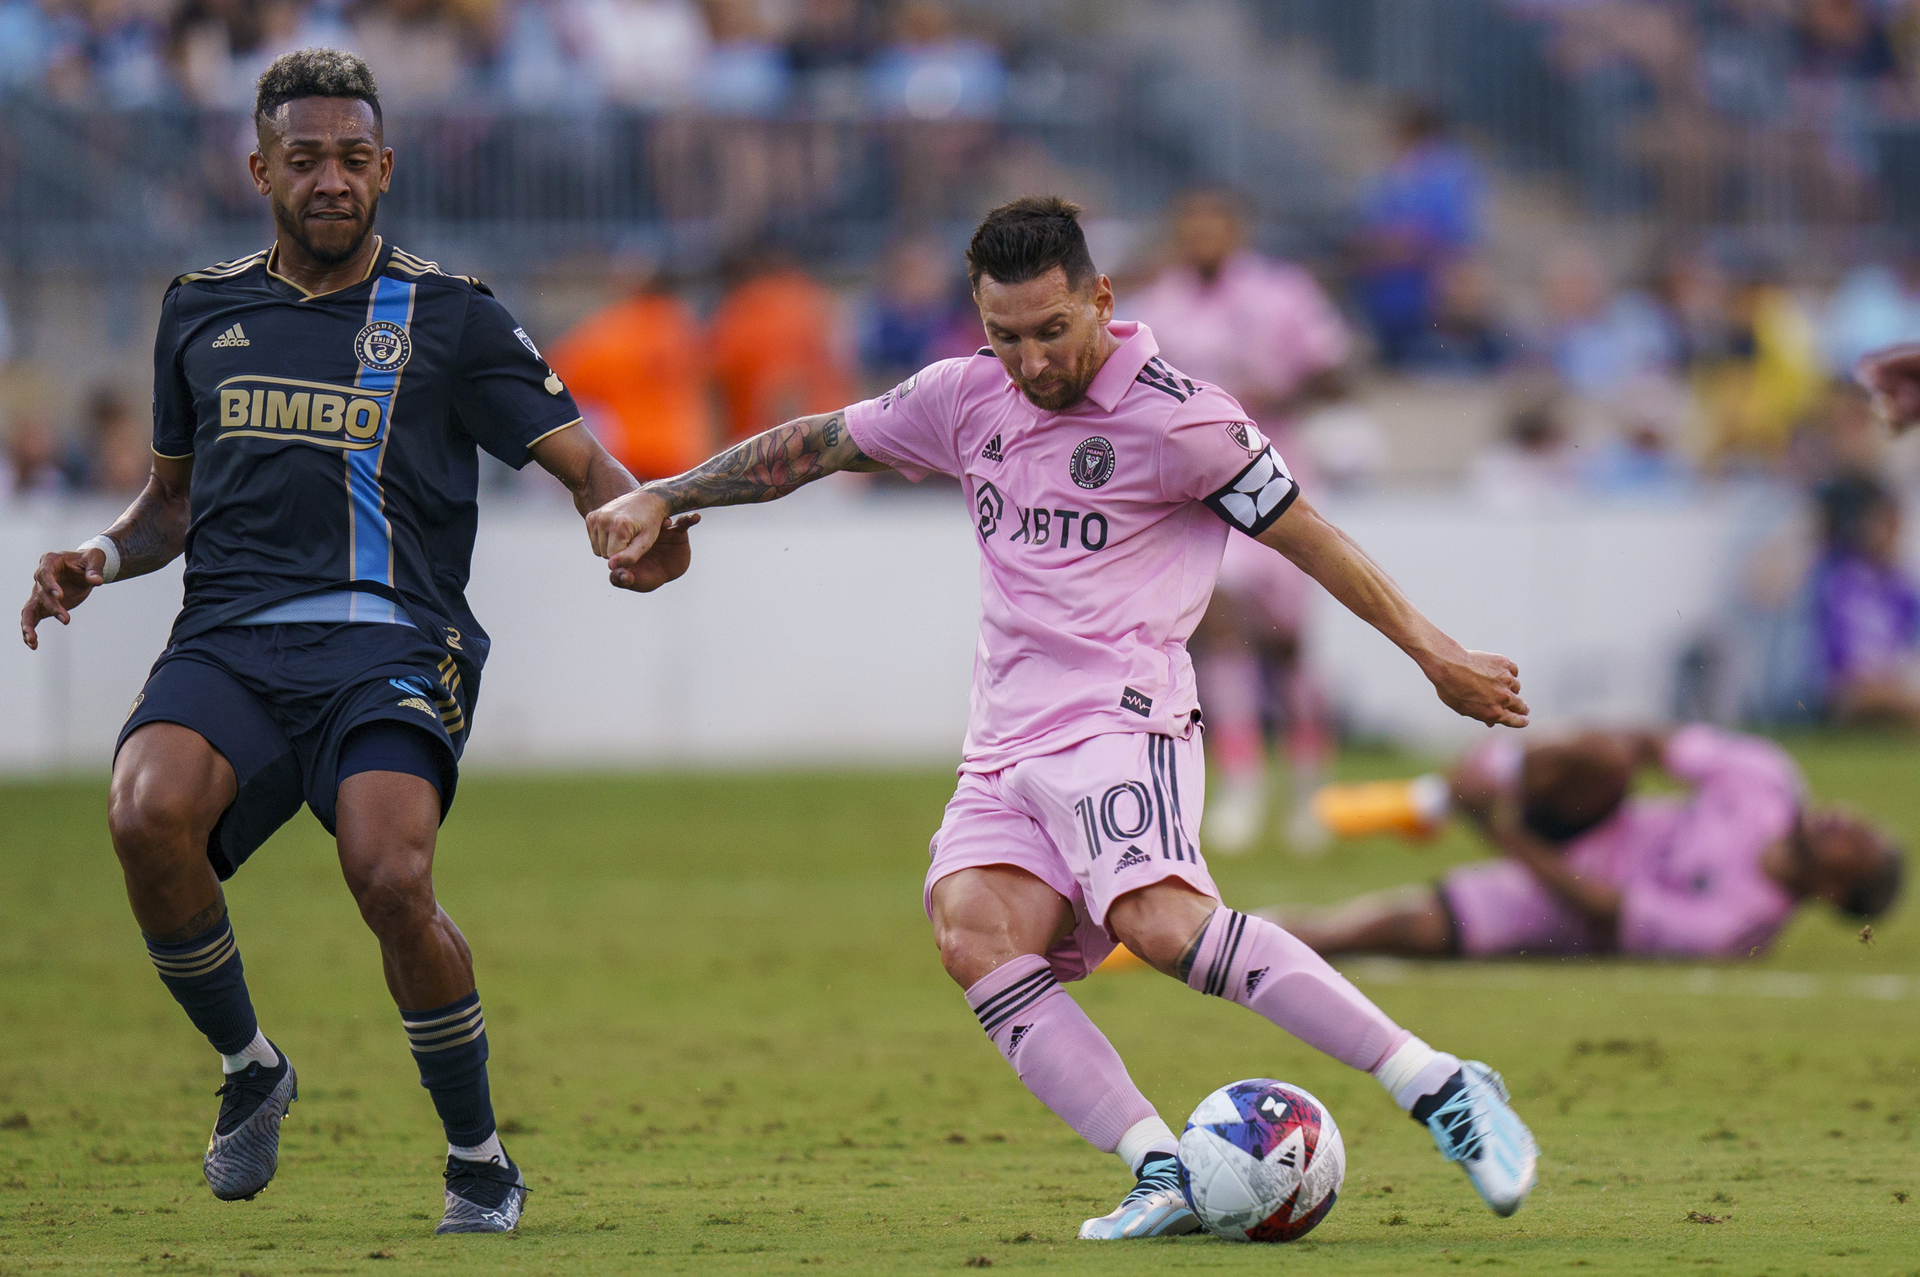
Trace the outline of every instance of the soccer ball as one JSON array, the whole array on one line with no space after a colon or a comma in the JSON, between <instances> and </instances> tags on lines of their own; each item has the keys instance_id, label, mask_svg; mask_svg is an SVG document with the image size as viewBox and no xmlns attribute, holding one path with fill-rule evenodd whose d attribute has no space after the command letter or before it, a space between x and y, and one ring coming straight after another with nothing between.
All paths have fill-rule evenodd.
<instances>
[{"instance_id":1,"label":"soccer ball","mask_svg":"<svg viewBox=\"0 0 1920 1277\"><path fill-rule=\"evenodd\" d=\"M1205 1098L1192 1114L1178 1144L1179 1182L1187 1201L1207 1231L1227 1241L1293 1242L1311 1231L1331 1211L1344 1178L1344 1145L1331 1113L1314 1096L1295 1086L1267 1078L1231 1083Z\"/></svg>"}]
</instances>

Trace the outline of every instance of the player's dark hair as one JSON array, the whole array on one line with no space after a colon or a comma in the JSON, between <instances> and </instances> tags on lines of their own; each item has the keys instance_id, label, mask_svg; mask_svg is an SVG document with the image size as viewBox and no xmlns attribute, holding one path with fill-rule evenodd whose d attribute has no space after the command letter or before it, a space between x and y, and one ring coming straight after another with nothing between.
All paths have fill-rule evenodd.
<instances>
[{"instance_id":1,"label":"player's dark hair","mask_svg":"<svg viewBox=\"0 0 1920 1277\"><path fill-rule=\"evenodd\" d=\"M375 78L367 62L351 52L328 48L309 48L287 53L278 58L258 77L254 113L256 123L265 124L287 102L310 97L355 99L368 104L378 125L383 120Z\"/></svg>"},{"instance_id":2,"label":"player's dark hair","mask_svg":"<svg viewBox=\"0 0 1920 1277\"><path fill-rule=\"evenodd\" d=\"M1884 854L1879 863L1854 886L1840 906L1843 912L1863 920L1871 920L1886 912L1897 900L1904 882L1905 861L1904 850L1897 844L1887 840L1883 842Z\"/></svg>"},{"instance_id":3,"label":"player's dark hair","mask_svg":"<svg viewBox=\"0 0 1920 1277\"><path fill-rule=\"evenodd\" d=\"M1003 284L1018 284L1036 279L1057 267L1064 268L1069 288L1077 293L1092 284L1097 274L1079 219L1080 209L1076 204L1056 196L1018 198L990 211L974 232L967 251L969 283L977 291L983 275Z\"/></svg>"}]
</instances>

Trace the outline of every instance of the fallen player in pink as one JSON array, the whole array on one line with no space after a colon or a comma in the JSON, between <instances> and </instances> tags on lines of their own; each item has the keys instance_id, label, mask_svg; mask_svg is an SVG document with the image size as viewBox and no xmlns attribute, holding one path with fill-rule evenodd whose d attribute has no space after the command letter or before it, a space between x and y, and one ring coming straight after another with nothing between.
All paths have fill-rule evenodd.
<instances>
[{"instance_id":1,"label":"fallen player in pink","mask_svg":"<svg viewBox=\"0 0 1920 1277\"><path fill-rule=\"evenodd\" d=\"M1892 905L1904 875L1904 853L1888 834L1857 814L1813 804L1792 758L1770 741L1696 724L1670 733L1593 732L1565 741L1527 746L1505 738L1470 751L1451 777L1442 801L1474 825L1501 856L1451 871L1435 883L1387 890L1316 910L1276 907L1260 911L1323 955L1358 953L1477 957L1529 954L1619 954L1660 957L1749 957L1765 951L1803 902L1821 900L1853 918L1872 919ZM1629 795L1633 771L1653 764L1690 788L1684 795Z\"/></svg>"}]
</instances>

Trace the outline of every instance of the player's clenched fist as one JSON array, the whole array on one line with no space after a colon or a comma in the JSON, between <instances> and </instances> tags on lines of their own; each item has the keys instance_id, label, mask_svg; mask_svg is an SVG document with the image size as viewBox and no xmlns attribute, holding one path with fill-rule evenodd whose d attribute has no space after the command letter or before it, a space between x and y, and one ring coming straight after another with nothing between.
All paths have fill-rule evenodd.
<instances>
[{"instance_id":1,"label":"player's clenched fist","mask_svg":"<svg viewBox=\"0 0 1920 1277\"><path fill-rule=\"evenodd\" d=\"M1509 658L1496 654L1462 649L1457 656L1439 662L1428 673L1442 701L1457 713L1486 724L1519 728L1527 726L1529 709L1521 697L1517 666Z\"/></svg>"},{"instance_id":2,"label":"player's clenched fist","mask_svg":"<svg viewBox=\"0 0 1920 1277\"><path fill-rule=\"evenodd\" d=\"M65 625L70 622L69 610L85 600L93 588L104 584L105 554L99 549L50 552L42 556L33 577L33 588L21 614L22 639L30 649L37 649L37 624L50 617Z\"/></svg>"},{"instance_id":3,"label":"player's clenched fist","mask_svg":"<svg viewBox=\"0 0 1920 1277\"><path fill-rule=\"evenodd\" d=\"M1856 379L1870 392L1876 413L1898 434L1920 421L1920 343L1905 343L1877 351L1862 358L1855 370Z\"/></svg>"},{"instance_id":4,"label":"player's clenched fist","mask_svg":"<svg viewBox=\"0 0 1920 1277\"><path fill-rule=\"evenodd\" d=\"M586 521L593 552L607 560L611 585L644 593L654 590L684 574L690 564L691 548L687 530L700 521L697 513L669 517L669 507L663 498L643 488L613 500L588 514Z\"/></svg>"}]
</instances>

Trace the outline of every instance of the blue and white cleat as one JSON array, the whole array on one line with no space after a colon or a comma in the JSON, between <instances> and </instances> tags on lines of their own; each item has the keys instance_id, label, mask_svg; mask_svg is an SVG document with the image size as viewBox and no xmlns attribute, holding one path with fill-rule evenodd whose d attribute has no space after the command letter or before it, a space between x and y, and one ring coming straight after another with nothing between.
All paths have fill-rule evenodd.
<instances>
[{"instance_id":1,"label":"blue and white cleat","mask_svg":"<svg viewBox=\"0 0 1920 1277\"><path fill-rule=\"evenodd\" d=\"M436 1234L475 1233L504 1233L513 1231L520 1221L528 1189L520 1168L509 1159L505 1168L491 1162L473 1162L449 1156L444 1174L446 1185L444 1218L435 1230Z\"/></svg>"},{"instance_id":2,"label":"blue and white cleat","mask_svg":"<svg viewBox=\"0 0 1920 1277\"><path fill-rule=\"evenodd\" d=\"M1416 1104L1412 1115L1428 1127L1443 1158L1459 1163L1489 1208L1500 1217L1512 1216L1524 1202L1537 1180L1538 1147L1533 1135L1510 1106L1510 1097L1499 1074L1483 1063L1467 1060L1440 1091Z\"/></svg>"},{"instance_id":3,"label":"blue and white cleat","mask_svg":"<svg viewBox=\"0 0 1920 1277\"><path fill-rule=\"evenodd\" d=\"M297 1079L293 1067L276 1045L273 1049L281 1056L278 1068L267 1069L256 1061L240 1072L229 1075L217 1092L223 1100L203 1162L204 1175L216 1198L228 1201L253 1199L276 1174L280 1125L297 1096Z\"/></svg>"},{"instance_id":4,"label":"blue and white cleat","mask_svg":"<svg viewBox=\"0 0 1920 1277\"><path fill-rule=\"evenodd\" d=\"M1187 1235L1200 1229L1200 1223L1180 1190L1176 1158L1169 1153L1148 1156L1142 1166L1138 1182L1112 1213L1084 1222L1077 1236L1084 1240L1110 1240Z\"/></svg>"}]
</instances>

